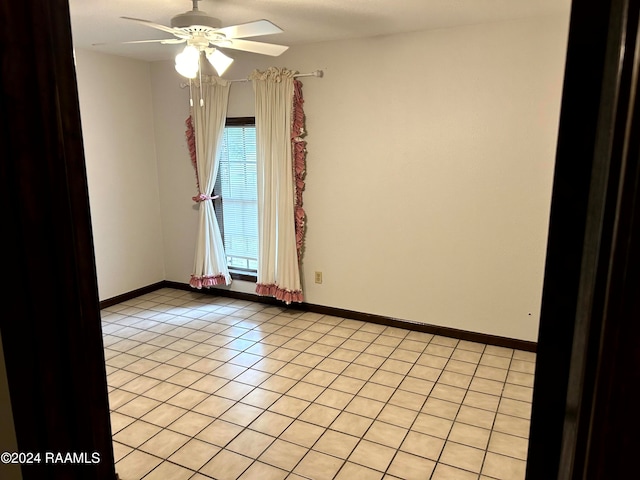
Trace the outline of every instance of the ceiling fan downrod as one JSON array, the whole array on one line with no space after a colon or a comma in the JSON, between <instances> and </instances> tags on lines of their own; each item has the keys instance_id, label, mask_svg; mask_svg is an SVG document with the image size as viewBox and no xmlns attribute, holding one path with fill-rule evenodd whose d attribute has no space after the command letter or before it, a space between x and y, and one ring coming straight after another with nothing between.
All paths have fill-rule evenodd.
<instances>
[{"instance_id":1,"label":"ceiling fan downrod","mask_svg":"<svg viewBox=\"0 0 640 480\"><path fill-rule=\"evenodd\" d=\"M220 29L222 25L221 20L210 16L205 12L198 9L198 2L201 0L192 0L193 4L193 9L175 16L171 19L171 27L176 28L186 29L186 31L195 31L199 29L196 27L203 27L208 31Z\"/></svg>"}]
</instances>

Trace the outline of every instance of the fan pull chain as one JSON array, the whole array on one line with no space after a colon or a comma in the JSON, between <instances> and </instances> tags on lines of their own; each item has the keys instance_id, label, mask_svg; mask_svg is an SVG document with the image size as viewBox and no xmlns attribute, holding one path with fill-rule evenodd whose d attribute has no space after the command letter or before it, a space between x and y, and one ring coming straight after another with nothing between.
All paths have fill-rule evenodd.
<instances>
[{"instance_id":1,"label":"fan pull chain","mask_svg":"<svg viewBox=\"0 0 640 480\"><path fill-rule=\"evenodd\" d=\"M193 107L193 98L192 85L192 81L193 80L189 79L189 84L190 102L190 107Z\"/></svg>"}]
</instances>

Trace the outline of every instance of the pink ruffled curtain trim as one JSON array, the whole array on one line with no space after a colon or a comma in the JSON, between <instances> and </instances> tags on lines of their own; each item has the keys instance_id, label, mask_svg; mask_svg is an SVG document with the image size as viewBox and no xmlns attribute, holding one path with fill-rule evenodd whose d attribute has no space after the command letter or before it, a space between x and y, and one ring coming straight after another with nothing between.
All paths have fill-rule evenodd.
<instances>
[{"instance_id":1,"label":"pink ruffled curtain trim","mask_svg":"<svg viewBox=\"0 0 640 480\"><path fill-rule=\"evenodd\" d=\"M305 187L304 179L306 172L306 141L302 140L306 133L304 126L305 117L303 107L304 101L302 93L302 83L298 80L294 79L293 117L291 135L293 158L295 201L294 209L295 221L296 244L298 259L300 261L302 254L304 239L306 214L302 206L303 202L302 194Z\"/></svg>"},{"instance_id":2,"label":"pink ruffled curtain trim","mask_svg":"<svg viewBox=\"0 0 640 480\"><path fill-rule=\"evenodd\" d=\"M256 292L258 295L275 297L277 299L283 301L287 304L294 302L301 302L305 299L301 290L295 291L291 291L280 288L278 285L273 284L269 285L261 284L256 284Z\"/></svg>"},{"instance_id":3,"label":"pink ruffled curtain trim","mask_svg":"<svg viewBox=\"0 0 640 480\"><path fill-rule=\"evenodd\" d=\"M211 196L200 193L199 195L192 197L192 200L197 203L208 200L213 200L218 199L221 197L218 195Z\"/></svg>"},{"instance_id":4,"label":"pink ruffled curtain trim","mask_svg":"<svg viewBox=\"0 0 640 480\"><path fill-rule=\"evenodd\" d=\"M185 132L186 139L192 165L194 169L196 178L196 185L199 193L200 190L199 179L197 167L196 146L195 132L193 124L192 118L190 115L185 122L187 128ZM195 202L195 196L194 199Z\"/></svg>"},{"instance_id":5,"label":"pink ruffled curtain trim","mask_svg":"<svg viewBox=\"0 0 640 480\"><path fill-rule=\"evenodd\" d=\"M226 285L226 278L220 274L221 275L199 277L192 275L190 282L190 286L197 289L208 288L217 285Z\"/></svg>"}]
</instances>

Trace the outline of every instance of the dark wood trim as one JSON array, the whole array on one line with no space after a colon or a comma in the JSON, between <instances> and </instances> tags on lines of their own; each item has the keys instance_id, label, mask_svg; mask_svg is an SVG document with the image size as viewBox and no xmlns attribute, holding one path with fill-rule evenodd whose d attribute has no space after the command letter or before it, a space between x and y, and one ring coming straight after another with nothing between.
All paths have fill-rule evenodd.
<instances>
[{"instance_id":1,"label":"dark wood trim","mask_svg":"<svg viewBox=\"0 0 640 480\"><path fill-rule=\"evenodd\" d=\"M637 474L636 455L640 447L636 433L640 425L640 414L636 408L640 378L640 301L640 238L640 172L638 166L640 151L638 68L638 2L626 0L589 0L573 3L569 36L549 231L526 479L591 480L634 478Z\"/></svg>"},{"instance_id":2,"label":"dark wood trim","mask_svg":"<svg viewBox=\"0 0 640 480\"><path fill-rule=\"evenodd\" d=\"M640 2L622 1L615 3L609 29L609 49L612 53L610 72L617 72L617 80L610 159L602 164L608 168L606 195L602 197L603 220L599 240L600 250L598 258L596 284L596 305L588 334L590 340L586 355L576 357L581 363L581 369L571 369L587 380L582 383L569 381L575 396L581 398L579 425L577 431L575 477L590 479L631 478L638 473L636 458L640 444L636 433L640 427L640 412L637 408L637 400L640 395L640 291L640 84L640 34L639 30Z\"/></svg>"},{"instance_id":3,"label":"dark wood trim","mask_svg":"<svg viewBox=\"0 0 640 480\"><path fill-rule=\"evenodd\" d=\"M257 273L253 273L236 271L230 271L231 278L235 280L239 280L244 281L255 283L257 282Z\"/></svg>"},{"instance_id":4,"label":"dark wood trim","mask_svg":"<svg viewBox=\"0 0 640 480\"><path fill-rule=\"evenodd\" d=\"M254 125L255 127L255 117L227 117L226 120L225 126L239 126Z\"/></svg>"},{"instance_id":5,"label":"dark wood trim","mask_svg":"<svg viewBox=\"0 0 640 480\"><path fill-rule=\"evenodd\" d=\"M469 331L434 325L409 321L396 318L315 304L305 302L287 305L280 301L270 297L265 297L254 294L233 291L224 288L200 289L199 293L222 296L237 299L256 302L286 308L311 312L362 321L449 337L458 339L533 352L536 352L536 343L527 341ZM172 288L194 292L194 289L187 284L178 282L164 281L162 287Z\"/></svg>"},{"instance_id":6,"label":"dark wood trim","mask_svg":"<svg viewBox=\"0 0 640 480\"><path fill-rule=\"evenodd\" d=\"M316 313L357 320L432 334L474 342L534 352L536 351L536 343L532 342L453 328L411 321L390 317L319 305L303 303L301 309ZM296 305L292 305L293 309L300 308Z\"/></svg>"},{"instance_id":7,"label":"dark wood trim","mask_svg":"<svg viewBox=\"0 0 640 480\"><path fill-rule=\"evenodd\" d=\"M100 310L114 305L140 296L155 291L160 288L164 288L164 280L144 287L139 288L129 292L115 296L105 300L100 301Z\"/></svg>"},{"instance_id":8,"label":"dark wood trim","mask_svg":"<svg viewBox=\"0 0 640 480\"><path fill-rule=\"evenodd\" d=\"M33 2L0 2L0 56L2 63L0 102L2 160L0 164L0 193L3 209L4 252L3 271L7 277L3 293L5 300L0 321L11 404L19 452L41 453L41 462L22 466L22 480L54 480L116 479L103 347L84 155L67 0ZM58 464L46 461L45 452L86 454L87 462ZM93 463L93 452L99 454L99 463Z\"/></svg>"}]
</instances>

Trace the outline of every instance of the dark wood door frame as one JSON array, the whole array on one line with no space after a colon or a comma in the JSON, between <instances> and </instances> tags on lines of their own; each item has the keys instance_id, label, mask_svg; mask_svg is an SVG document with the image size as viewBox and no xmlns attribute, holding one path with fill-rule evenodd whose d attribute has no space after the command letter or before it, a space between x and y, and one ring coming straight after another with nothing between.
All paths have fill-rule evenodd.
<instances>
[{"instance_id":1,"label":"dark wood door frame","mask_svg":"<svg viewBox=\"0 0 640 480\"><path fill-rule=\"evenodd\" d=\"M639 443L634 427L639 427L637 405L640 368L640 287L639 186L638 169L640 133L638 122L638 2L628 0L588 1L573 2L556 162L539 337L527 473L527 479L623 479L637 476L636 459Z\"/></svg>"},{"instance_id":2,"label":"dark wood door frame","mask_svg":"<svg viewBox=\"0 0 640 480\"><path fill-rule=\"evenodd\" d=\"M70 479L116 479L109 416L105 368L84 158L67 0L0 1L0 59L2 68L0 102L0 156L3 244L3 303L0 323L12 410L19 451L33 453L32 463L21 466L23 480ZM14 473L1 473L4 478Z\"/></svg>"}]
</instances>

